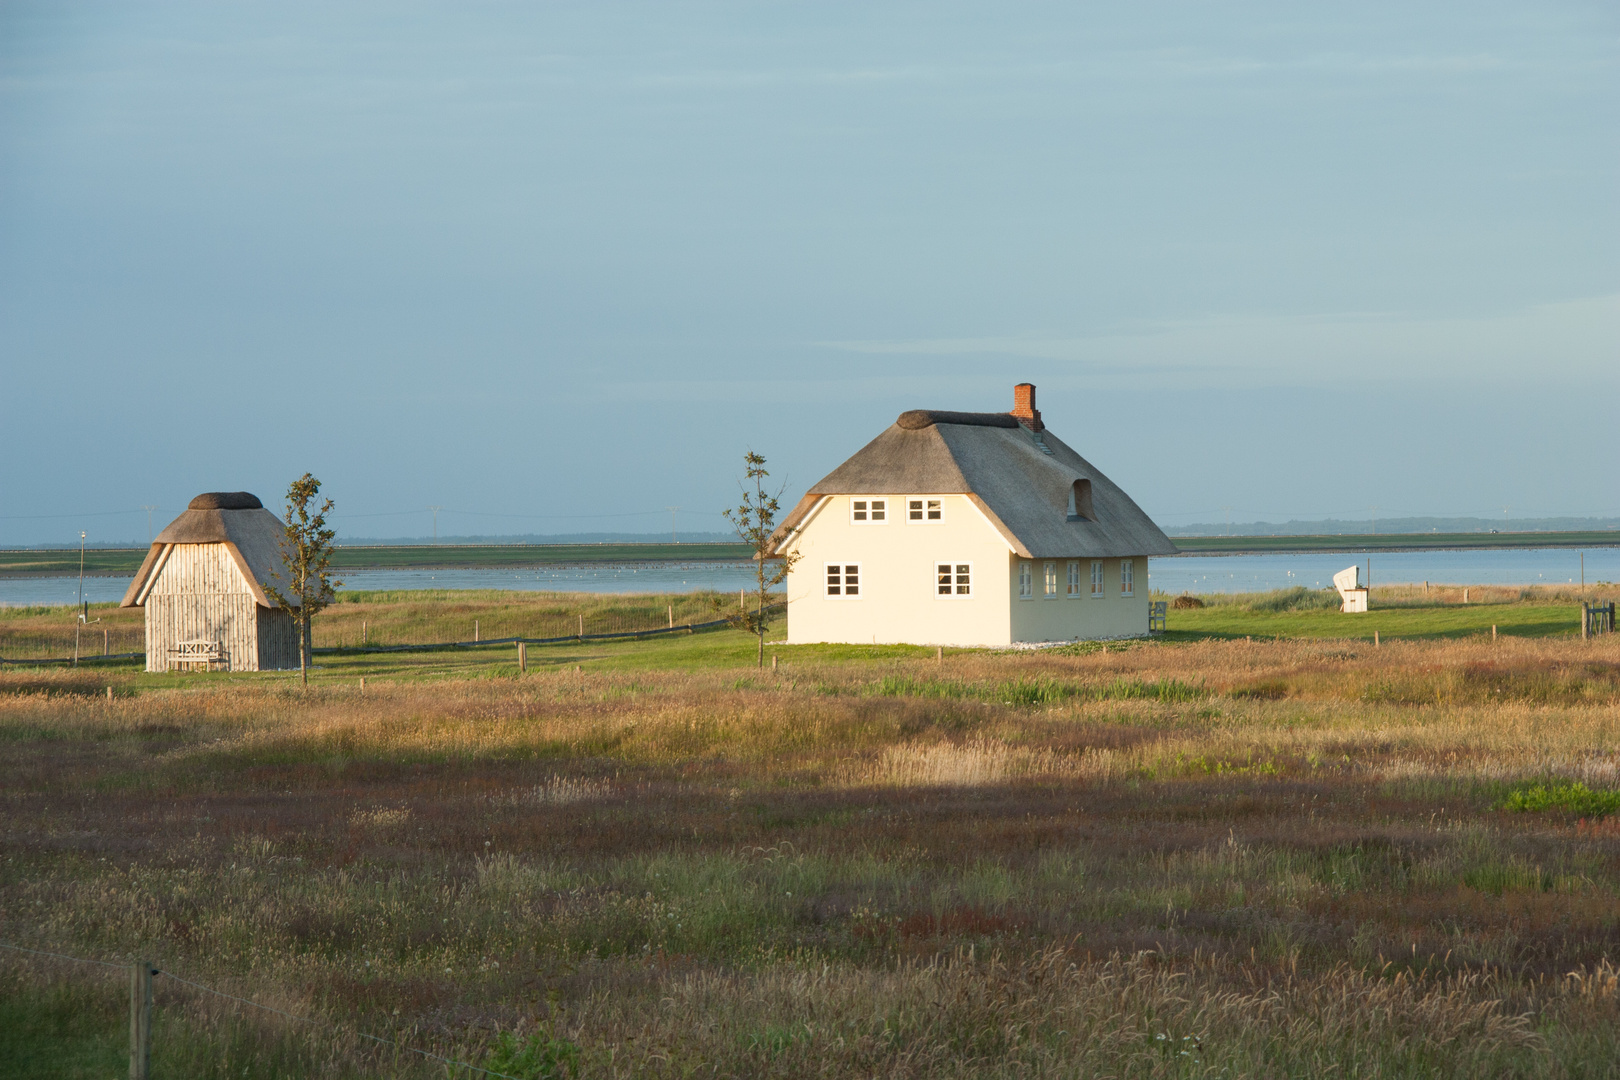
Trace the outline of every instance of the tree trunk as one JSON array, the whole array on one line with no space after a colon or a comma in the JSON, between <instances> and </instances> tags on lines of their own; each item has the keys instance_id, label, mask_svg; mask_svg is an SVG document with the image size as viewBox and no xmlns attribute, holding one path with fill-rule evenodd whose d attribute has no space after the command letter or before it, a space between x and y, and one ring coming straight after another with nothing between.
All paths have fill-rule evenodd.
<instances>
[{"instance_id":1,"label":"tree trunk","mask_svg":"<svg viewBox=\"0 0 1620 1080\"><path fill-rule=\"evenodd\" d=\"M301 605L299 614L300 642L300 670L302 684L307 687L308 679L308 669L310 658L310 631L309 619L306 606Z\"/></svg>"}]
</instances>

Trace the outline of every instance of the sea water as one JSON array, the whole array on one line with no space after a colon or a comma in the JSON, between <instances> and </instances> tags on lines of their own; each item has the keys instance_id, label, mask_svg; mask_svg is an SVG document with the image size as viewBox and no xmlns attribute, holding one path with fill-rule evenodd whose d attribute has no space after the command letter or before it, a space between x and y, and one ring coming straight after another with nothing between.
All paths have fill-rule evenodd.
<instances>
[{"instance_id":1,"label":"sea water","mask_svg":"<svg viewBox=\"0 0 1620 1080\"><path fill-rule=\"evenodd\" d=\"M1581 581L1583 552L1574 548L1370 553L1341 552L1156 557L1148 561L1150 587L1168 593L1251 592L1295 587L1330 588L1333 574L1355 563L1373 584L1416 583L1496 585L1577 584ZM598 563L519 569L385 570L347 572L341 575L346 590L508 590L612 593L729 592L753 586L753 563L693 561L677 563ZM73 605L79 598L77 577L0 578L0 605ZM1620 547L1584 549L1584 573L1587 584L1620 581ZM121 600L131 580L127 577L85 577L84 599L93 603Z\"/></svg>"}]
</instances>

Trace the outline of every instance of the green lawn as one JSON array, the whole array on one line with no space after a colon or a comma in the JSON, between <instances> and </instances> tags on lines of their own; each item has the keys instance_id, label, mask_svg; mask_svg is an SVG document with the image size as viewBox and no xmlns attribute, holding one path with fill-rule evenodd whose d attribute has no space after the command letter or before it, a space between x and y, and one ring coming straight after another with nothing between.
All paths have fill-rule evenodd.
<instances>
[{"instance_id":1,"label":"green lawn","mask_svg":"<svg viewBox=\"0 0 1620 1080\"><path fill-rule=\"evenodd\" d=\"M1501 636L1544 637L1579 633L1579 609L1572 605L1516 602L1377 608L1361 614L1345 614L1336 610L1266 612L1230 605L1168 611L1167 638L1182 641L1206 638L1344 638L1371 640L1375 632L1383 639L1414 638L1455 638L1490 634L1493 624Z\"/></svg>"}]
</instances>

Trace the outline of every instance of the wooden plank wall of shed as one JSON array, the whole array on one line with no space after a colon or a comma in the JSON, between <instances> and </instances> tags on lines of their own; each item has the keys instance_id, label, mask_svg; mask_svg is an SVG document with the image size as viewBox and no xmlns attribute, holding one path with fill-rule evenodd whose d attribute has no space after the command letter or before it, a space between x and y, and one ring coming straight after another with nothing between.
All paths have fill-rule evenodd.
<instances>
[{"instance_id":1,"label":"wooden plank wall of shed","mask_svg":"<svg viewBox=\"0 0 1620 1080\"><path fill-rule=\"evenodd\" d=\"M260 670L258 605L235 561L223 544L176 544L157 576L145 602L146 622L147 671L167 671L169 648L180 641L207 640L221 643L231 671Z\"/></svg>"},{"instance_id":2,"label":"wooden plank wall of shed","mask_svg":"<svg viewBox=\"0 0 1620 1080\"><path fill-rule=\"evenodd\" d=\"M258 662L260 670L296 670L299 666L298 631L296 622L289 613L260 607L257 612L258 634Z\"/></svg>"}]
</instances>

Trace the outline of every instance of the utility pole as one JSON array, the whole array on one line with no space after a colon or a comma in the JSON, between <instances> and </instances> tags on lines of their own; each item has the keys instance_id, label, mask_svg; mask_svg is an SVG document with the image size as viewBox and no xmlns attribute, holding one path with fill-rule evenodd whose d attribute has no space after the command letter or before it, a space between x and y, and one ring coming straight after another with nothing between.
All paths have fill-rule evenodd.
<instances>
[{"instance_id":1,"label":"utility pole","mask_svg":"<svg viewBox=\"0 0 1620 1080\"><path fill-rule=\"evenodd\" d=\"M86 532L81 529L81 558L80 563L79 586L80 622L87 622L87 606L84 595L85 546Z\"/></svg>"},{"instance_id":2,"label":"utility pole","mask_svg":"<svg viewBox=\"0 0 1620 1080\"><path fill-rule=\"evenodd\" d=\"M672 518L672 544L678 544L678 539L676 533L676 513L680 508L677 506L669 506L665 508L671 512Z\"/></svg>"},{"instance_id":3,"label":"utility pole","mask_svg":"<svg viewBox=\"0 0 1620 1080\"><path fill-rule=\"evenodd\" d=\"M157 507L154 505L143 505L142 509L146 510L148 515L149 537L149 545L154 538L152 523L152 513Z\"/></svg>"},{"instance_id":4,"label":"utility pole","mask_svg":"<svg viewBox=\"0 0 1620 1080\"><path fill-rule=\"evenodd\" d=\"M438 512L443 508L440 506L430 506L426 508L432 512L433 518L433 543L437 545L437 518Z\"/></svg>"}]
</instances>

